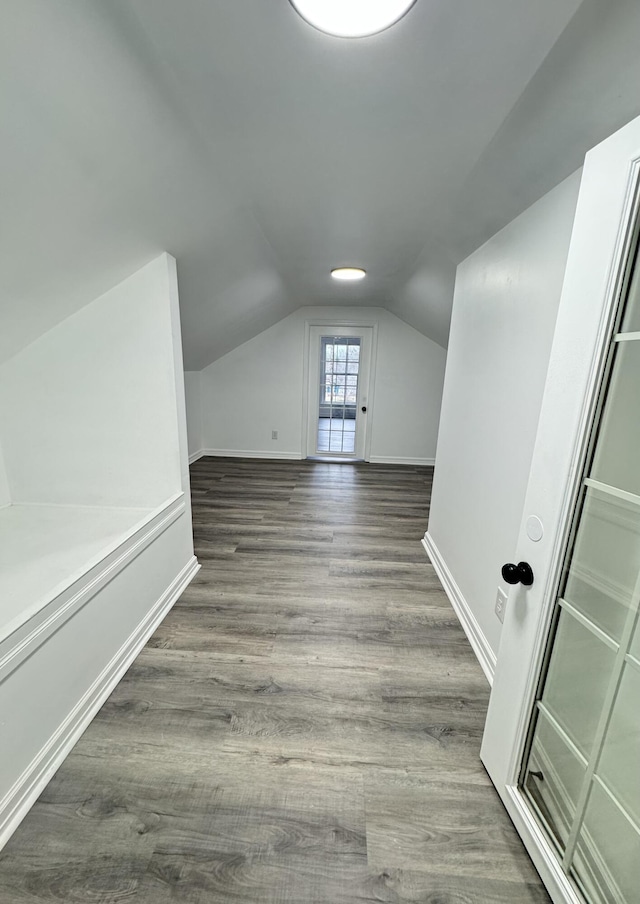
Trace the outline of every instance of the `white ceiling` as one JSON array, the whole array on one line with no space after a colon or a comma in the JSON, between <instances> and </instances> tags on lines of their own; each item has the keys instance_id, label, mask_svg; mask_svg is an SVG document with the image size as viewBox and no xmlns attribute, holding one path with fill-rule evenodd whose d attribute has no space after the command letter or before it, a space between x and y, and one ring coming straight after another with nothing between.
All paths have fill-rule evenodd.
<instances>
[{"instance_id":1,"label":"white ceiling","mask_svg":"<svg viewBox=\"0 0 640 904\"><path fill-rule=\"evenodd\" d=\"M587 149L640 111L640 3L627 0L419 0L404 19L383 34L355 40L333 38L312 29L282 0L4 0L0 53L2 224L0 287L0 361L164 249L177 256L186 367L197 370L304 304L368 304L386 307L440 344L446 345L455 264L530 203L579 166ZM357 286L331 283L329 269L346 263L366 267L369 278Z\"/></svg>"}]
</instances>

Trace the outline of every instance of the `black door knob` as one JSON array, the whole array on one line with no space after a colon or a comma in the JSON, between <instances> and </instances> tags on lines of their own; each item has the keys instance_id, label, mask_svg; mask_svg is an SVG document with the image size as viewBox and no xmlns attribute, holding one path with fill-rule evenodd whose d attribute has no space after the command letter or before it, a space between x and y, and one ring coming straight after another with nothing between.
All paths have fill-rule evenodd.
<instances>
[{"instance_id":1,"label":"black door knob","mask_svg":"<svg viewBox=\"0 0 640 904\"><path fill-rule=\"evenodd\" d=\"M361 411L364 413L366 413L367 409L366 406L362 406Z\"/></svg>"},{"instance_id":2,"label":"black door knob","mask_svg":"<svg viewBox=\"0 0 640 904\"><path fill-rule=\"evenodd\" d=\"M503 566L501 570L503 579L509 584L513 585L520 583L526 586L532 585L534 578L531 566L525 562L521 562L517 564L508 563Z\"/></svg>"}]
</instances>

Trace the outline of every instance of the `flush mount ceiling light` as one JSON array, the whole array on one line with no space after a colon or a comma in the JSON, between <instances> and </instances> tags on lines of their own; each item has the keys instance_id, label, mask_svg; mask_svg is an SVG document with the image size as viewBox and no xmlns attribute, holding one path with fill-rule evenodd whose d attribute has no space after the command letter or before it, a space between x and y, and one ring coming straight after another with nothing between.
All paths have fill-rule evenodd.
<instances>
[{"instance_id":1,"label":"flush mount ceiling light","mask_svg":"<svg viewBox=\"0 0 640 904\"><path fill-rule=\"evenodd\" d=\"M331 269L331 275L335 280L350 281L355 281L363 279L366 275L366 271L360 268L348 267L343 267L339 268Z\"/></svg>"},{"instance_id":2,"label":"flush mount ceiling light","mask_svg":"<svg viewBox=\"0 0 640 904\"><path fill-rule=\"evenodd\" d=\"M292 5L307 22L319 30L335 36L344 37L362 37L374 34L384 30L398 21L414 4L417 0L291 0Z\"/></svg>"}]
</instances>

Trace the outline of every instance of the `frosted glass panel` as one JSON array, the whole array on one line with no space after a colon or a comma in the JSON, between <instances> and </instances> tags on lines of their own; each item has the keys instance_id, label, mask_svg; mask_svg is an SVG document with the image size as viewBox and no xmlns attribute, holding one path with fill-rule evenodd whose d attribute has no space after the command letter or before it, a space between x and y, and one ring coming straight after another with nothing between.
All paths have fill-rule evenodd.
<instances>
[{"instance_id":1,"label":"frosted glass panel","mask_svg":"<svg viewBox=\"0 0 640 904\"><path fill-rule=\"evenodd\" d=\"M633 504L593 489L588 488L566 584L563 594L564 598L614 639L619 642L640 570L640 508Z\"/></svg>"},{"instance_id":2,"label":"frosted glass panel","mask_svg":"<svg viewBox=\"0 0 640 904\"><path fill-rule=\"evenodd\" d=\"M583 755L589 757L615 658L614 652L566 611L562 610L542 699L545 706L557 720Z\"/></svg>"},{"instance_id":3,"label":"frosted glass panel","mask_svg":"<svg viewBox=\"0 0 640 904\"><path fill-rule=\"evenodd\" d=\"M525 789L535 803L562 848L566 843L576 809L577 801L586 768L541 711L537 721L525 782Z\"/></svg>"},{"instance_id":4,"label":"frosted glass panel","mask_svg":"<svg viewBox=\"0 0 640 904\"><path fill-rule=\"evenodd\" d=\"M640 889L640 836L637 831L596 780L592 786L584 821L581 829L574 859L573 871L585 889L590 904L638 904Z\"/></svg>"},{"instance_id":5,"label":"frosted glass panel","mask_svg":"<svg viewBox=\"0 0 640 904\"><path fill-rule=\"evenodd\" d=\"M598 771L604 782L631 815L640 825L640 671L626 663L605 740Z\"/></svg>"},{"instance_id":6,"label":"frosted glass panel","mask_svg":"<svg viewBox=\"0 0 640 904\"><path fill-rule=\"evenodd\" d=\"M618 342L610 387L605 408L598 445L591 476L599 481L640 496L640 469L639 462L640 440L640 341Z\"/></svg>"},{"instance_id":7,"label":"frosted glass panel","mask_svg":"<svg viewBox=\"0 0 640 904\"><path fill-rule=\"evenodd\" d=\"M636 259L634 271L629 290L627 305L621 329L624 332L633 332L640 331L640 268Z\"/></svg>"},{"instance_id":8,"label":"frosted glass panel","mask_svg":"<svg viewBox=\"0 0 640 904\"><path fill-rule=\"evenodd\" d=\"M640 621L638 621L636 625L635 629L630 646L629 651L632 656L640 663Z\"/></svg>"}]
</instances>

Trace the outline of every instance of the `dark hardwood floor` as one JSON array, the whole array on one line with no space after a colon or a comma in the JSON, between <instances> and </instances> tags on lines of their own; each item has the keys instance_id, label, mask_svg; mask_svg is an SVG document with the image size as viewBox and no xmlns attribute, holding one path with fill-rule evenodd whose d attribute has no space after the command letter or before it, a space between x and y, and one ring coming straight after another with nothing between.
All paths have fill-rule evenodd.
<instances>
[{"instance_id":1,"label":"dark hardwood floor","mask_svg":"<svg viewBox=\"0 0 640 904\"><path fill-rule=\"evenodd\" d=\"M64 902L70 904L166 904L364 904L370 902L461 904L545 904L549 900L478 759L488 695L487 684L419 542L427 523L432 470L428 468L207 458L192 466L194 529L201 571L116 689L0 856L0 903Z\"/></svg>"}]
</instances>

